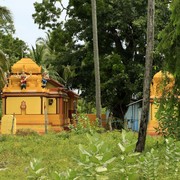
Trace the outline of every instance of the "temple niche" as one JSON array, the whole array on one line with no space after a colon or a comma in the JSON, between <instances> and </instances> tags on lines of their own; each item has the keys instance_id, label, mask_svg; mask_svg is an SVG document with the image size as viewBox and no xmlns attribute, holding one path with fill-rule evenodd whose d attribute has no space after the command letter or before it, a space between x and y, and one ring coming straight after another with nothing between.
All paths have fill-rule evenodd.
<instances>
[{"instance_id":1,"label":"temple niche","mask_svg":"<svg viewBox=\"0 0 180 180\"><path fill-rule=\"evenodd\" d=\"M76 109L74 109L74 102L77 103L78 95L72 91L68 90L60 83L50 78L47 72L42 72L42 68L35 63L32 59L28 58L23 58L20 60L11 67L11 73L7 73L6 85L3 89L1 96L2 96L2 111L1 133L8 134L9 130L6 129L11 129L9 121L9 117L13 115L16 119L16 123L14 127L16 128L14 132L21 129L31 129L36 131L40 133L44 133L45 129L44 128L45 118L45 114L48 121L48 128L55 131L60 131L64 129L71 122L72 114L76 112Z\"/></svg>"}]
</instances>

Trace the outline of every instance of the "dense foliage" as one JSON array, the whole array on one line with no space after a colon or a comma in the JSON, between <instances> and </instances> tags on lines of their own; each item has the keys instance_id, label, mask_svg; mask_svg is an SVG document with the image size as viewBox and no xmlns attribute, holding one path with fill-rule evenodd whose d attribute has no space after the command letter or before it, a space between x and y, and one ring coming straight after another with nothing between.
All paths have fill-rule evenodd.
<instances>
[{"instance_id":1,"label":"dense foliage","mask_svg":"<svg viewBox=\"0 0 180 180\"><path fill-rule=\"evenodd\" d=\"M0 7L0 32L4 33L8 34L6 33L10 33L14 32L14 27L12 15L10 11L7 7L1 6Z\"/></svg>"},{"instance_id":2,"label":"dense foliage","mask_svg":"<svg viewBox=\"0 0 180 180\"><path fill-rule=\"evenodd\" d=\"M21 40L18 38L14 38L12 34L6 34L0 33L0 49L3 51L10 63L10 65L13 65L16 61L21 59L21 58L26 56L27 52L26 52L28 48L25 42Z\"/></svg>"},{"instance_id":3,"label":"dense foliage","mask_svg":"<svg viewBox=\"0 0 180 180\"><path fill-rule=\"evenodd\" d=\"M180 111L180 107L177 95L174 95L175 92L173 91L163 95L163 97L159 100L157 100L157 104L159 107L156 117L157 118L159 122L159 126L157 129L157 131L161 134L166 137L172 137L172 138L180 140L180 114L179 116Z\"/></svg>"},{"instance_id":4,"label":"dense foliage","mask_svg":"<svg viewBox=\"0 0 180 180\"><path fill-rule=\"evenodd\" d=\"M99 42L100 66L102 101L102 106L107 107L112 110L115 116L123 118L127 108L126 106L130 101L132 93L137 94L142 91L142 82L144 67L146 39L146 14L147 2L143 0L133 1L135 0L118 0L108 1L97 0L97 7L98 30ZM50 43L57 56L54 65L58 67L58 71L61 77L63 71L62 67L69 65L75 67L76 76L71 84L71 88L79 88L82 92L82 96L88 101L93 102L95 97L94 69L92 53L92 36L91 7L90 0L83 1L77 0L70 0L66 10L68 18L64 24L62 24L59 18L62 10L66 9L59 4L60 1L52 0L50 1L42 1L42 3L36 3L34 4L36 12L33 16L40 28L48 29L52 38ZM157 11L156 30L156 35L165 25L169 16L168 7L168 1L157 1L156 4ZM154 67L161 68L161 62L157 55L156 56Z\"/></svg>"},{"instance_id":5,"label":"dense foliage","mask_svg":"<svg viewBox=\"0 0 180 180\"><path fill-rule=\"evenodd\" d=\"M171 4L170 3L170 8L171 12L170 19L164 30L160 33L159 37L160 39L160 43L158 47L164 61L165 67L164 65L164 70L169 72L173 75L175 79L175 83L171 92L167 93L166 90L165 90L161 99L158 112L157 117L160 122L161 127L160 125L159 131L163 133L166 136L170 136L175 138L180 139L180 85L180 41L179 43L180 35L180 18L179 20L180 12L180 5L179 0L173 0ZM168 83L168 79L169 78L165 79L165 87Z\"/></svg>"},{"instance_id":6,"label":"dense foliage","mask_svg":"<svg viewBox=\"0 0 180 180\"><path fill-rule=\"evenodd\" d=\"M25 50L27 50L27 47L25 43L21 40L13 37L13 33L15 32L12 15L11 14L10 10L8 8L1 6L0 7L0 90L3 88L6 83L7 79L6 75L7 76L10 66L11 65L18 60L24 55Z\"/></svg>"},{"instance_id":7,"label":"dense foliage","mask_svg":"<svg viewBox=\"0 0 180 180\"><path fill-rule=\"evenodd\" d=\"M12 179L47 179L56 180L60 179L63 180L68 179L68 180L76 178L79 179L110 179L119 180L119 178L124 179L178 179L180 172L179 173L180 165L180 158L179 154L180 146L179 142L176 142L171 139L164 139L161 137L147 137L146 151L141 154L133 152L137 136L137 135L131 132L120 132L116 131L103 133L99 134L94 131L86 134L75 131L75 132L50 133L50 134L41 136L34 134L26 136L29 132L24 131L15 136L0 136L0 174L1 180Z\"/></svg>"},{"instance_id":8,"label":"dense foliage","mask_svg":"<svg viewBox=\"0 0 180 180\"><path fill-rule=\"evenodd\" d=\"M176 80L176 83L178 90L180 87L180 45L179 38L180 40L180 18L179 20L180 12L180 5L179 0L173 0L170 6L171 14L170 19L167 25L163 31L159 34L160 40L159 49L162 55L165 60L165 62L167 70L173 74Z\"/></svg>"}]
</instances>

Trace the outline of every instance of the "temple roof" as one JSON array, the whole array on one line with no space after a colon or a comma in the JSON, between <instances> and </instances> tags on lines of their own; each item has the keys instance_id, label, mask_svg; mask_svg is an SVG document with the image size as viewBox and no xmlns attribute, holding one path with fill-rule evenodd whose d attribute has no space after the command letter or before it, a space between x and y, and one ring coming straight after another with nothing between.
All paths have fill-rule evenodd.
<instances>
[{"instance_id":1,"label":"temple roof","mask_svg":"<svg viewBox=\"0 0 180 180\"><path fill-rule=\"evenodd\" d=\"M160 71L156 73L153 77L151 85L151 98L157 97L161 97L162 95L163 90L165 90L167 92L171 91L174 85L175 81L174 77L173 76L173 75L166 71L167 72L165 72ZM164 79L165 80L167 81L165 85L165 83Z\"/></svg>"},{"instance_id":2,"label":"temple roof","mask_svg":"<svg viewBox=\"0 0 180 180\"><path fill-rule=\"evenodd\" d=\"M22 58L22 59L15 63L11 68L11 72L14 73L20 73L24 71L26 73L41 73L41 67L36 64L35 61L31 60L33 59L27 58Z\"/></svg>"},{"instance_id":3,"label":"temple roof","mask_svg":"<svg viewBox=\"0 0 180 180\"><path fill-rule=\"evenodd\" d=\"M166 77L171 80L174 81L174 79L173 75L168 72L164 72L160 71L156 73L153 77L153 81L158 82L162 82L165 78Z\"/></svg>"}]
</instances>

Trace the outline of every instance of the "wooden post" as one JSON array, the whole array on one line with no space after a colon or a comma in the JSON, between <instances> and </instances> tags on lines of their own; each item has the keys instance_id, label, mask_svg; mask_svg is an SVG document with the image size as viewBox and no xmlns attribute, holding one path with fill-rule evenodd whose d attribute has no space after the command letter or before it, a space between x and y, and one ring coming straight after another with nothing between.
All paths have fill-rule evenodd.
<instances>
[{"instance_id":1,"label":"wooden post","mask_svg":"<svg viewBox=\"0 0 180 180\"><path fill-rule=\"evenodd\" d=\"M48 122L47 109L45 101L44 104L44 118L45 130L45 134L49 133L48 132Z\"/></svg>"},{"instance_id":2,"label":"wooden post","mask_svg":"<svg viewBox=\"0 0 180 180\"><path fill-rule=\"evenodd\" d=\"M15 113L13 113L12 125L11 130L11 134L13 134L14 129L14 125Z\"/></svg>"}]
</instances>

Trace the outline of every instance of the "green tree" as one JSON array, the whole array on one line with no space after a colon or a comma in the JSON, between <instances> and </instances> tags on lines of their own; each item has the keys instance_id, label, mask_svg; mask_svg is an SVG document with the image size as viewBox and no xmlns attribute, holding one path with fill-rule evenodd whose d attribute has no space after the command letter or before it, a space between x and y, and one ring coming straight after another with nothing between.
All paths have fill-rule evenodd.
<instances>
[{"instance_id":1,"label":"green tree","mask_svg":"<svg viewBox=\"0 0 180 180\"><path fill-rule=\"evenodd\" d=\"M173 0L170 5L171 14L170 21L167 25L161 33L160 31L159 38L160 38L159 49L160 53L164 56L161 57L165 60L165 63L167 70L173 74L175 76L176 80L176 85L180 88L180 45L180 40L179 42L180 36L180 18L179 20L180 14L180 5L179 0Z\"/></svg>"},{"instance_id":2,"label":"green tree","mask_svg":"<svg viewBox=\"0 0 180 180\"><path fill-rule=\"evenodd\" d=\"M10 32L13 32L14 29L13 24L11 13L6 7L0 6L0 36L2 33L6 33L6 34ZM4 52L3 53L2 42L1 44L2 40L1 38L0 41L1 39L0 44L0 90L2 90L2 89L7 82L6 72L9 70L9 64L6 56Z\"/></svg>"},{"instance_id":3,"label":"green tree","mask_svg":"<svg viewBox=\"0 0 180 180\"><path fill-rule=\"evenodd\" d=\"M1 6L0 7L0 32L9 33L15 32L14 31L14 27L13 22L12 15L10 11L7 7Z\"/></svg>"},{"instance_id":4,"label":"green tree","mask_svg":"<svg viewBox=\"0 0 180 180\"><path fill-rule=\"evenodd\" d=\"M175 80L175 84L172 90L167 93L164 89L164 92L162 97L160 101L159 109L157 115L158 120L159 120L161 125L160 132L164 135L166 136L170 136L174 138L180 139L180 125L179 121L180 119L180 103L179 99L180 95L180 40L179 42L180 36L180 5L179 0L173 0L170 5L171 14L169 22L166 26L163 31L161 31L159 35L160 41L158 48L161 55L165 62L164 70L169 72L174 75ZM168 84L168 77L165 81L165 84Z\"/></svg>"},{"instance_id":5,"label":"green tree","mask_svg":"<svg viewBox=\"0 0 180 180\"><path fill-rule=\"evenodd\" d=\"M109 107L115 116L123 118L127 109L126 105L130 102L132 93L137 93L142 92L142 84L145 56L146 38L146 15L147 1L141 0L136 1L132 0L116 0L112 1L106 0L103 1L97 0L97 14L98 22L97 26L98 30L99 50L99 58L101 81L102 105L104 107ZM83 98L85 96L87 101L95 102L94 94L95 94L94 70L93 55L93 45L91 2L90 0L80 1L82 0L70 0L67 9L68 20L62 25L59 18L63 9L65 8L59 6L60 10L54 13L53 8L58 8L53 4L59 1L55 1L48 2L36 3L35 6L36 12L33 16L37 24L42 28L46 28L51 31L52 38L51 43L57 55L54 65L58 67L60 75L62 72L62 65L68 65L75 66L75 72L77 75L72 85L75 88L81 89ZM167 1L163 1L158 0L156 4L158 17L155 34L165 26L169 13ZM154 66L159 67L161 64L158 55L154 62ZM52 16L57 21L51 21Z\"/></svg>"},{"instance_id":6,"label":"green tree","mask_svg":"<svg viewBox=\"0 0 180 180\"><path fill-rule=\"evenodd\" d=\"M55 80L59 80L59 73L58 75L57 70L52 64L53 59L54 61L55 56L54 54L48 45L49 40L47 40L51 38L49 36L47 33L47 39L39 38L37 39L35 47L32 46L32 50L30 50L30 57L35 60L37 64L42 66L43 71L48 73L50 77L51 78Z\"/></svg>"},{"instance_id":7,"label":"green tree","mask_svg":"<svg viewBox=\"0 0 180 180\"><path fill-rule=\"evenodd\" d=\"M72 89L72 83L76 75L75 72L75 68L73 66L67 65L68 66L63 66L63 70L64 68L63 72L62 77L59 77L61 83L62 82L66 88L71 89Z\"/></svg>"},{"instance_id":8,"label":"green tree","mask_svg":"<svg viewBox=\"0 0 180 180\"><path fill-rule=\"evenodd\" d=\"M19 39L20 38L15 38L11 35L13 34L6 34L0 33L0 48L4 53L9 60L10 64L11 65L15 63L17 61L23 57L27 56L28 54L28 47L25 42Z\"/></svg>"},{"instance_id":9,"label":"green tree","mask_svg":"<svg viewBox=\"0 0 180 180\"><path fill-rule=\"evenodd\" d=\"M4 53L0 50L0 90L2 90L2 89L7 82L7 76L6 72L8 72L9 68L9 63Z\"/></svg>"}]
</instances>

